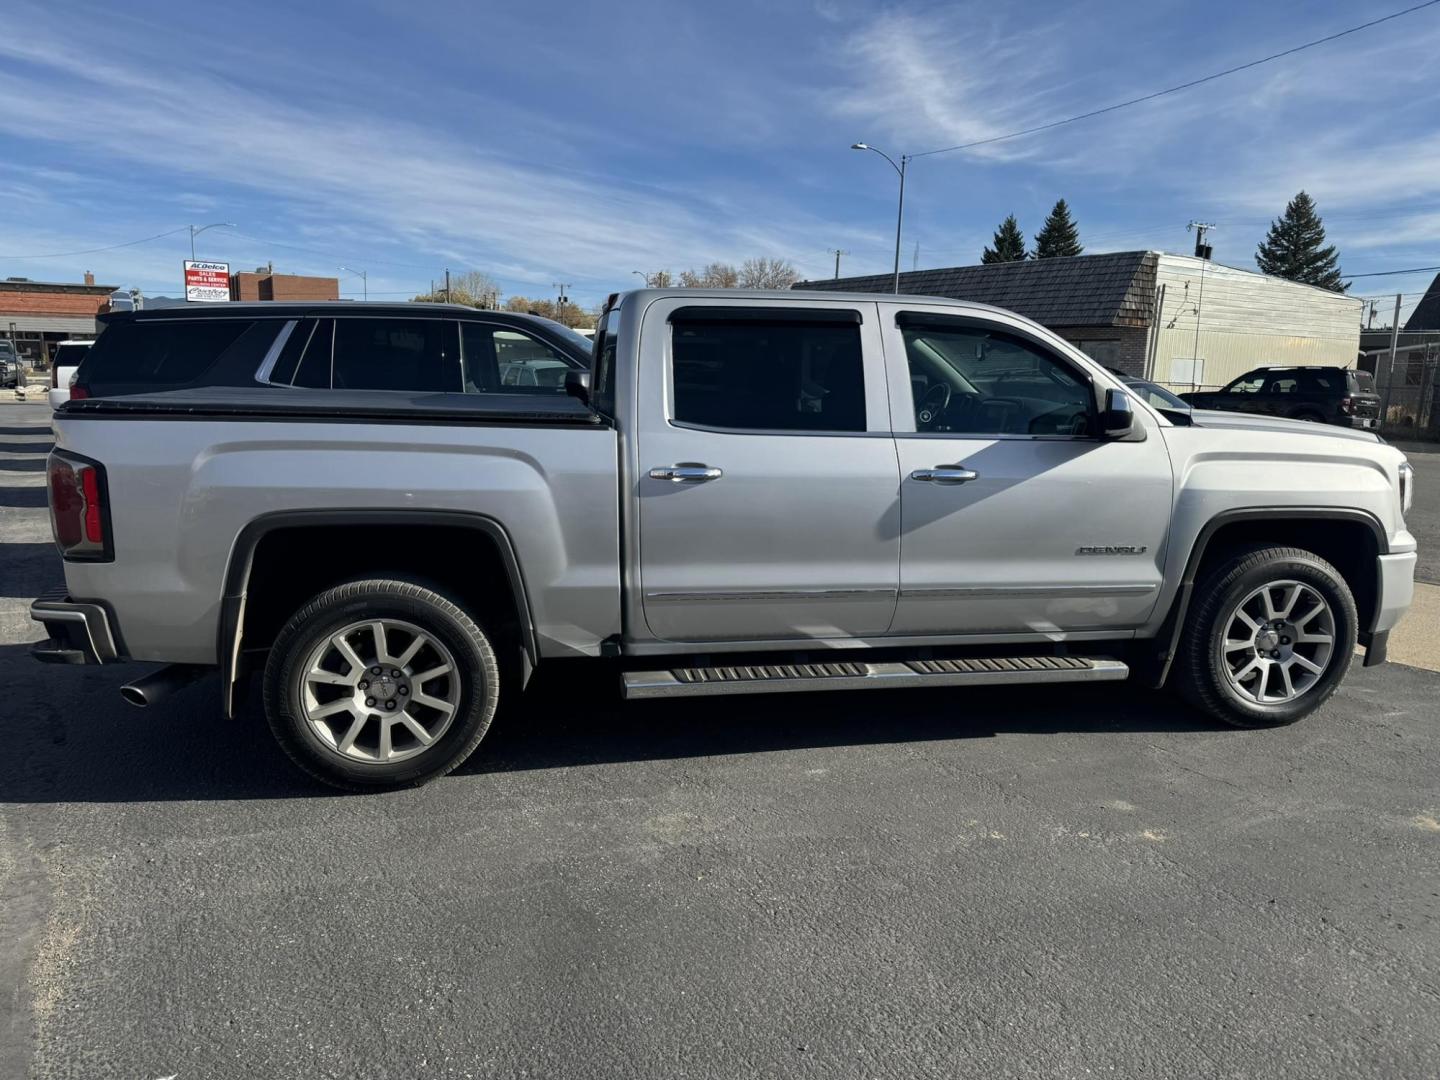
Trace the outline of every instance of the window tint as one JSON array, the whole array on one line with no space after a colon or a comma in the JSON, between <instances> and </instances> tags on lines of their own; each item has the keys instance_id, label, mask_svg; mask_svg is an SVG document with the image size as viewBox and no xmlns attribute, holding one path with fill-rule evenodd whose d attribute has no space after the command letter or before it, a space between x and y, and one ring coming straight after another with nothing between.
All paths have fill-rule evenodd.
<instances>
[{"instance_id":1,"label":"window tint","mask_svg":"<svg viewBox=\"0 0 1440 1080\"><path fill-rule=\"evenodd\" d=\"M980 326L936 322L910 324L903 329L918 431L977 434L1085 435L1089 433L1093 398L1090 386L1056 356L1009 333Z\"/></svg>"},{"instance_id":2,"label":"window tint","mask_svg":"<svg viewBox=\"0 0 1440 1080\"><path fill-rule=\"evenodd\" d=\"M305 319L298 322L287 339L272 371L269 382L287 386L293 382L299 362L316 328L316 319Z\"/></svg>"},{"instance_id":3,"label":"window tint","mask_svg":"<svg viewBox=\"0 0 1440 1080\"><path fill-rule=\"evenodd\" d=\"M340 318L336 320L332 382L334 389L388 390L418 392L456 392L460 390L458 366L453 357L447 367L444 340L447 323L433 319Z\"/></svg>"},{"instance_id":4,"label":"window tint","mask_svg":"<svg viewBox=\"0 0 1440 1080\"><path fill-rule=\"evenodd\" d=\"M334 322L331 318L317 321L304 350L293 384L300 387L329 389L331 385Z\"/></svg>"},{"instance_id":5,"label":"window tint","mask_svg":"<svg viewBox=\"0 0 1440 1080\"><path fill-rule=\"evenodd\" d=\"M1241 394L1250 393L1258 393L1265 384L1265 375L1261 373L1252 373L1241 377L1226 387L1224 392Z\"/></svg>"},{"instance_id":6,"label":"window tint","mask_svg":"<svg viewBox=\"0 0 1440 1080\"><path fill-rule=\"evenodd\" d=\"M89 344L71 344L60 344L55 350L52 361L56 367L65 366L77 366L86 356L90 348Z\"/></svg>"},{"instance_id":7,"label":"window tint","mask_svg":"<svg viewBox=\"0 0 1440 1080\"><path fill-rule=\"evenodd\" d=\"M99 337L82 362L83 384L94 397L158 391L198 385L253 385L253 376L283 322L275 319L258 320L205 318L193 320L135 320L112 325Z\"/></svg>"},{"instance_id":8,"label":"window tint","mask_svg":"<svg viewBox=\"0 0 1440 1080\"><path fill-rule=\"evenodd\" d=\"M593 349L591 403L597 412L613 419L615 414L616 380L615 372L620 310L617 306L605 312L598 326Z\"/></svg>"},{"instance_id":9,"label":"window tint","mask_svg":"<svg viewBox=\"0 0 1440 1080\"><path fill-rule=\"evenodd\" d=\"M531 393L564 392L565 373L577 367L557 350L524 332L501 325L465 322L461 324L461 344L464 391L468 393L489 392Z\"/></svg>"},{"instance_id":10,"label":"window tint","mask_svg":"<svg viewBox=\"0 0 1440 1080\"><path fill-rule=\"evenodd\" d=\"M674 323L672 330L674 393L674 420L708 426L758 430L865 431L864 378L859 326L853 323L731 320L707 322L702 318Z\"/></svg>"},{"instance_id":11,"label":"window tint","mask_svg":"<svg viewBox=\"0 0 1440 1080\"><path fill-rule=\"evenodd\" d=\"M1338 394L1342 392L1343 374L1337 371L1307 371L1300 373L1299 389L1306 392L1315 393L1329 393Z\"/></svg>"},{"instance_id":12,"label":"window tint","mask_svg":"<svg viewBox=\"0 0 1440 1080\"><path fill-rule=\"evenodd\" d=\"M1300 388L1300 380L1295 374L1274 377L1266 391L1272 394L1289 394L1297 392Z\"/></svg>"},{"instance_id":13,"label":"window tint","mask_svg":"<svg viewBox=\"0 0 1440 1080\"><path fill-rule=\"evenodd\" d=\"M1366 371L1357 371L1348 372L1352 388L1359 392L1374 392L1375 386L1373 373Z\"/></svg>"}]
</instances>

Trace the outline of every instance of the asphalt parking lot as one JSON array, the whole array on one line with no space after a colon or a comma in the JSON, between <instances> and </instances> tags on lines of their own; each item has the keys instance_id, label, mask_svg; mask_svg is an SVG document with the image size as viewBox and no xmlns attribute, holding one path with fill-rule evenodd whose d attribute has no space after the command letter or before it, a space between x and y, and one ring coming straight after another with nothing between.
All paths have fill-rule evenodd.
<instances>
[{"instance_id":1,"label":"asphalt parking lot","mask_svg":"<svg viewBox=\"0 0 1440 1080\"><path fill-rule=\"evenodd\" d=\"M122 704L115 689L133 670L41 668L25 655L27 600L60 578L45 519L42 465L49 413L18 404L0 410L0 672L5 753L0 754L0 1077L347 1077L1337 1077L1434 1075L1440 1056L1440 674L1395 664L1353 671L1337 698L1298 727L1262 733L1221 729L1162 696L1104 686L975 695L919 691L620 705L608 682L584 673L544 683L458 774L417 791L354 798L318 789L290 769L253 706L233 723L218 718L214 681L205 681L143 713Z\"/></svg>"}]
</instances>

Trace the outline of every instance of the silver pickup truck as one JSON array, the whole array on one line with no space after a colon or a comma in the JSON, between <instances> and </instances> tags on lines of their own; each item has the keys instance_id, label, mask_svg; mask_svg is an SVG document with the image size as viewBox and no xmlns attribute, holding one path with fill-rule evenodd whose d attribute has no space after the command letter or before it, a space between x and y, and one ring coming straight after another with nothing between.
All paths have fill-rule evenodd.
<instances>
[{"instance_id":1,"label":"silver pickup truck","mask_svg":"<svg viewBox=\"0 0 1440 1080\"><path fill-rule=\"evenodd\" d=\"M924 297L646 289L611 298L592 347L542 320L435 305L228 305L114 316L79 370L81 397L59 408L48 483L69 594L33 605L50 636L34 652L48 662L162 661L169 665L123 689L139 705L215 670L227 715L257 669L273 734L299 766L330 784L363 788L419 783L452 770L481 742L497 706L568 656L610 663L627 698L1138 679L1175 690L1220 721L1250 727L1289 724L1323 704L1346 674L1357 640L1373 665L1411 598L1416 543L1404 524L1414 477L1403 455L1372 434L1272 418L1155 409L1058 335L1004 310Z\"/></svg>"}]
</instances>

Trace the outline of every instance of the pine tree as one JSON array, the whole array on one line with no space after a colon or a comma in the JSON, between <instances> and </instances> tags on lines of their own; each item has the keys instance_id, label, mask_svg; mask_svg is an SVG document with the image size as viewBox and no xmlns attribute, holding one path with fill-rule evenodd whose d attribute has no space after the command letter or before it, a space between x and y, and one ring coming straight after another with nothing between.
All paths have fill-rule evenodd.
<instances>
[{"instance_id":1,"label":"pine tree","mask_svg":"<svg viewBox=\"0 0 1440 1080\"><path fill-rule=\"evenodd\" d=\"M1034 258L1064 257L1080 255L1084 250L1079 241L1078 229L1070 215L1068 206L1063 198L1057 201L1047 217L1041 230L1036 234Z\"/></svg>"},{"instance_id":2,"label":"pine tree","mask_svg":"<svg viewBox=\"0 0 1440 1080\"><path fill-rule=\"evenodd\" d=\"M993 247L986 247L982 254L982 263L988 264L1023 260L1027 258L1025 247L1025 240L1015 217L1012 213L1004 221L995 232L992 242Z\"/></svg>"},{"instance_id":3,"label":"pine tree","mask_svg":"<svg viewBox=\"0 0 1440 1080\"><path fill-rule=\"evenodd\" d=\"M1265 273L1339 292L1346 292L1349 283L1344 282L1339 269L1335 245L1325 245L1326 238L1323 223L1310 196L1303 189L1288 204L1282 217L1272 223L1266 238L1258 247L1256 257L1257 266Z\"/></svg>"}]
</instances>

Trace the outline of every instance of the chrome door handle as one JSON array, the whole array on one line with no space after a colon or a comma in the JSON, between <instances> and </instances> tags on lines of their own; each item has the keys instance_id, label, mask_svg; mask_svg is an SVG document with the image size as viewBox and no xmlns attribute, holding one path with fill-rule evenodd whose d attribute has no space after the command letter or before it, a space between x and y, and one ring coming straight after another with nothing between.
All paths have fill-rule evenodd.
<instances>
[{"instance_id":1,"label":"chrome door handle","mask_svg":"<svg viewBox=\"0 0 1440 1080\"><path fill-rule=\"evenodd\" d=\"M651 468L648 475L653 479L664 480L680 483L698 483L720 478L724 474L720 468L694 463L682 463L675 465Z\"/></svg>"},{"instance_id":2,"label":"chrome door handle","mask_svg":"<svg viewBox=\"0 0 1440 1080\"><path fill-rule=\"evenodd\" d=\"M978 479L979 473L962 465L957 464L939 466L932 468L914 470L911 474L911 479L918 481L955 484L968 482Z\"/></svg>"}]
</instances>

